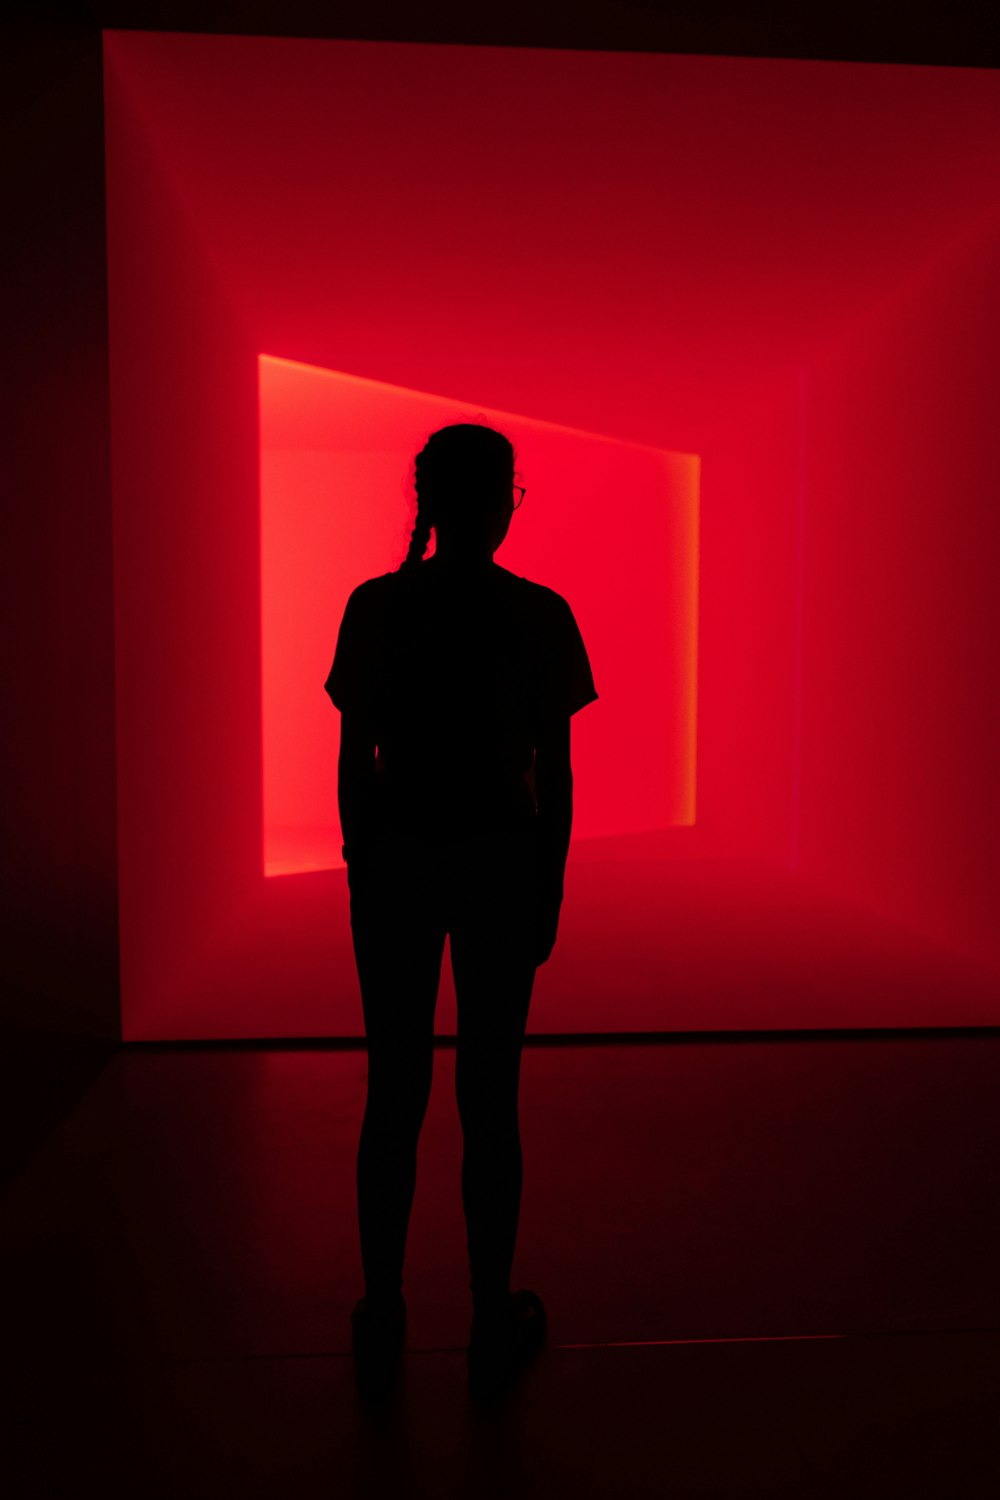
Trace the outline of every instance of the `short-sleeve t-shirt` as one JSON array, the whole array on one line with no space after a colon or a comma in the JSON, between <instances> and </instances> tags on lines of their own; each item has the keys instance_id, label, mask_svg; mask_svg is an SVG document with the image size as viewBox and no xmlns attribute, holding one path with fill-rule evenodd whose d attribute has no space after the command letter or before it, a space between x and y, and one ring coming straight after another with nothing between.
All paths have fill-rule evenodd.
<instances>
[{"instance_id":1,"label":"short-sleeve t-shirt","mask_svg":"<svg viewBox=\"0 0 1000 1500\"><path fill-rule=\"evenodd\" d=\"M419 565L366 580L354 589L347 602L325 690L338 710L362 712L371 724L377 746L375 817L391 826L430 840L467 836L482 830L522 825L535 819L534 752L540 729L552 716L571 716L598 697L584 641L570 606L560 594L490 562L483 567L453 568L430 559Z\"/></svg>"}]
</instances>

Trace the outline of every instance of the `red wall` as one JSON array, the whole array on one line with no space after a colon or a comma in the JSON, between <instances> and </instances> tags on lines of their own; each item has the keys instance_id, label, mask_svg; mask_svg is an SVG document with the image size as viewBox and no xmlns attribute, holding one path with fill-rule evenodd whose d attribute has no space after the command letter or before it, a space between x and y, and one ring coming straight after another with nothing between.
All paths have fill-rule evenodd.
<instances>
[{"instance_id":1,"label":"red wall","mask_svg":"<svg viewBox=\"0 0 1000 1500\"><path fill-rule=\"evenodd\" d=\"M822 624L843 575L821 532L829 508L813 485L823 422L802 441L801 370L808 416L845 405L851 379L812 371L818 349L895 288L902 272L978 210L982 177L1000 133L996 80L955 70L841 68L837 65L109 33L106 47L121 946L125 1037L361 1034L342 869L268 878L263 875L258 362L261 353L700 458L696 828L575 843L570 855L566 932L539 977L532 1028L547 1031L838 1023L793 984L746 986L734 958L726 985L680 986L670 941L684 942L682 905L637 859L681 866L693 855L784 863L797 846L802 870L820 871L840 834L823 805L841 726L824 711L845 661L836 631L824 653ZM613 496L587 524L606 556L628 557L637 545ZM437 1027L454 1029L447 971ZM851 883L846 842L834 875ZM330 808L335 802L334 734L330 736ZM874 463L875 429L856 448ZM852 857L869 858L859 830ZM693 961L716 941L707 929Z\"/></svg>"},{"instance_id":2,"label":"red wall","mask_svg":"<svg viewBox=\"0 0 1000 1500\"><path fill-rule=\"evenodd\" d=\"M0 864L0 1027L46 1035L53 1047L59 1034L113 1043L119 1036L114 653L109 476L107 328L100 38L95 30L62 28L26 15L5 39L5 101L11 128L5 167L4 210L10 250L4 273L5 434L2 521L4 686L0 765L4 794ZM24 1073L24 1061L6 1044L0 1050ZM0 1091L24 1087L2 1072Z\"/></svg>"},{"instance_id":3,"label":"red wall","mask_svg":"<svg viewBox=\"0 0 1000 1500\"><path fill-rule=\"evenodd\" d=\"M902 281L897 293L856 323L835 348L809 366L807 391L804 661L799 866L887 917L1000 967L1000 757L1000 620L997 571L1000 554L1000 220L979 227Z\"/></svg>"}]
</instances>

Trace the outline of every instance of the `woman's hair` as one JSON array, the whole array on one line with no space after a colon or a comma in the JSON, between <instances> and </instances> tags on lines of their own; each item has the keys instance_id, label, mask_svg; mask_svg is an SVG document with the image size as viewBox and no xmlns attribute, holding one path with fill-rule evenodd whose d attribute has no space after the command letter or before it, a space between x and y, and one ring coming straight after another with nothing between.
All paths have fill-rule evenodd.
<instances>
[{"instance_id":1,"label":"woman's hair","mask_svg":"<svg viewBox=\"0 0 1000 1500\"><path fill-rule=\"evenodd\" d=\"M444 427L432 433L415 460L414 484L417 511L407 553L398 571L416 570L429 544L431 528L478 525L480 517L463 514L459 507L473 503L477 489L491 490L513 477L515 458L513 446L503 434L483 423L459 423Z\"/></svg>"}]
</instances>

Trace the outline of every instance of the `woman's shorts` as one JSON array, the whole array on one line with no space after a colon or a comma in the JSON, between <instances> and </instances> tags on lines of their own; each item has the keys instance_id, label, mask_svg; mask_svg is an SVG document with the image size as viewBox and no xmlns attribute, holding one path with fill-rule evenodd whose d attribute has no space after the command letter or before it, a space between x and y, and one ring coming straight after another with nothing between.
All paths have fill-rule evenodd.
<instances>
[{"instance_id":1,"label":"woman's shorts","mask_svg":"<svg viewBox=\"0 0 1000 1500\"><path fill-rule=\"evenodd\" d=\"M468 949L481 946L506 962L522 963L532 953L541 887L537 828L530 826L496 830L445 843L429 843L399 832L379 832L348 863L351 923L355 939L367 948L372 944L442 944L445 933Z\"/></svg>"}]
</instances>

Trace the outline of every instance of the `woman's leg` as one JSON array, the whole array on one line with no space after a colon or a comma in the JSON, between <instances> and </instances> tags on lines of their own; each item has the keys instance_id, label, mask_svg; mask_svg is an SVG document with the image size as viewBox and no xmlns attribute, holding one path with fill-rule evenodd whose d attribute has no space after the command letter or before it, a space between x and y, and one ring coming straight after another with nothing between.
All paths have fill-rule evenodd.
<instances>
[{"instance_id":1,"label":"woman's leg","mask_svg":"<svg viewBox=\"0 0 1000 1500\"><path fill-rule=\"evenodd\" d=\"M462 1191L467 1227L471 1288L475 1313L486 1316L506 1304L518 1227L523 1171L518 1112L520 1061L535 972L531 949L536 873L532 841L520 835L503 836L479 842L455 860L455 897L450 928L452 961L458 1006L456 1093L464 1140Z\"/></svg>"},{"instance_id":2,"label":"woman's leg","mask_svg":"<svg viewBox=\"0 0 1000 1500\"><path fill-rule=\"evenodd\" d=\"M406 1239L415 1186L417 1145L431 1089L433 1066L433 1022L446 934L432 861L411 845L383 840L363 857L351 878L351 926L363 1004L368 1056L367 1100L356 1159L359 1232L368 1304L391 1304L401 1293Z\"/></svg>"}]
</instances>

